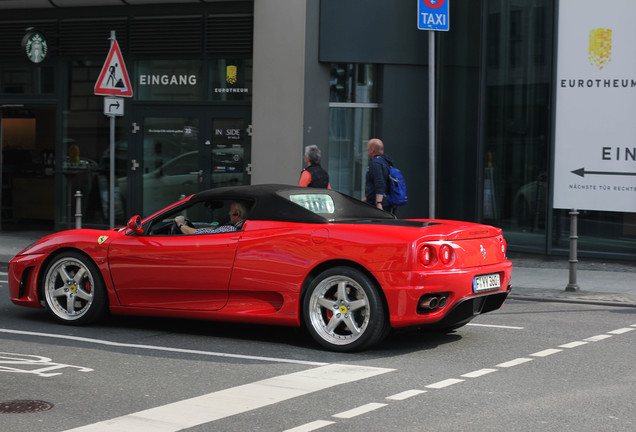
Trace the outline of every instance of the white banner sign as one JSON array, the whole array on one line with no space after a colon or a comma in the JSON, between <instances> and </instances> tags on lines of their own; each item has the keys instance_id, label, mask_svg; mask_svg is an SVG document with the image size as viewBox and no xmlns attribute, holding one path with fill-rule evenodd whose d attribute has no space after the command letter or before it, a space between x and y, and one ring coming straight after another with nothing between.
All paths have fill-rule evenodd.
<instances>
[{"instance_id":1,"label":"white banner sign","mask_svg":"<svg viewBox=\"0 0 636 432\"><path fill-rule=\"evenodd\" d=\"M636 2L632 0L560 0L559 7L555 147L554 186L554 208L628 212L636 212L636 55L634 49L636 38Z\"/></svg>"}]
</instances>

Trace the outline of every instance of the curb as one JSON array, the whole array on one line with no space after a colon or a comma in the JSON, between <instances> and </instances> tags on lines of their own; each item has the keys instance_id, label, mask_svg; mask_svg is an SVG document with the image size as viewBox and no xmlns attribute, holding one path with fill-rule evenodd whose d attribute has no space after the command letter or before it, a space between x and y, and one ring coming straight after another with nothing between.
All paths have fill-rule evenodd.
<instances>
[{"instance_id":1,"label":"curb","mask_svg":"<svg viewBox=\"0 0 636 432\"><path fill-rule=\"evenodd\" d=\"M511 292L507 298L512 299L530 301L556 302L569 303L588 304L608 306L615 306L636 308L636 296L630 293L600 292L583 290L575 291L565 291L564 289L544 288L535 288L527 286L513 286Z\"/></svg>"},{"instance_id":2,"label":"curb","mask_svg":"<svg viewBox=\"0 0 636 432\"><path fill-rule=\"evenodd\" d=\"M526 301L547 302L581 304L605 306L636 308L636 303L604 300L565 298L546 297L527 295L516 295L510 294L506 299Z\"/></svg>"}]
</instances>

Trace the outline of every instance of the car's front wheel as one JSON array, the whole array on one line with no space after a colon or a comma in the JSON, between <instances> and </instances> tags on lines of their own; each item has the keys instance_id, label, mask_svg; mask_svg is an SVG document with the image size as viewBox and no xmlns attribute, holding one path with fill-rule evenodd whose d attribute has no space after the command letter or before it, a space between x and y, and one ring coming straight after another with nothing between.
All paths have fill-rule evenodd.
<instances>
[{"instance_id":1,"label":"car's front wheel","mask_svg":"<svg viewBox=\"0 0 636 432\"><path fill-rule=\"evenodd\" d=\"M310 284L303 300L303 315L306 327L313 338L323 347L337 352L352 352L368 348L380 342L386 333L389 325L382 301L375 285L367 275L355 269L347 267L336 267L327 270L318 275Z\"/></svg>"},{"instance_id":2,"label":"car's front wheel","mask_svg":"<svg viewBox=\"0 0 636 432\"><path fill-rule=\"evenodd\" d=\"M47 311L58 321L66 324L81 325L96 321L105 313L107 305L106 298L106 290L97 266L89 259L83 255L75 252L66 252L53 259L46 268L43 280L43 294Z\"/></svg>"}]
</instances>

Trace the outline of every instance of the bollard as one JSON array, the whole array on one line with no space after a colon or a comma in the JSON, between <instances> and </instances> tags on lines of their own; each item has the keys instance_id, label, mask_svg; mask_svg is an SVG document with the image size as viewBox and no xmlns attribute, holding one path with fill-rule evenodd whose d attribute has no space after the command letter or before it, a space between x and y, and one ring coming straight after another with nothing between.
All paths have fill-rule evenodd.
<instances>
[{"instance_id":1,"label":"bollard","mask_svg":"<svg viewBox=\"0 0 636 432\"><path fill-rule=\"evenodd\" d=\"M75 229L80 229L82 225L82 221L81 204L82 194L80 191L76 191L75 195L76 199L76 203L75 224Z\"/></svg>"},{"instance_id":2,"label":"bollard","mask_svg":"<svg viewBox=\"0 0 636 432\"><path fill-rule=\"evenodd\" d=\"M572 209L569 213L571 217L570 234L570 248L569 271L569 282L564 291L578 291L579 287L577 281L576 264L578 263L577 254L577 242L578 238L577 227L577 219L578 213L576 209Z\"/></svg>"}]
</instances>

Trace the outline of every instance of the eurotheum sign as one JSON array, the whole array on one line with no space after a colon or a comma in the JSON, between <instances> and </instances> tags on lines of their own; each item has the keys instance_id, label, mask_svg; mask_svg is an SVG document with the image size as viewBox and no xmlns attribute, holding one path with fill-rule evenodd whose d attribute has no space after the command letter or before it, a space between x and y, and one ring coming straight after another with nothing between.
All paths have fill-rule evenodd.
<instances>
[{"instance_id":1,"label":"eurotheum sign","mask_svg":"<svg viewBox=\"0 0 636 432\"><path fill-rule=\"evenodd\" d=\"M555 139L554 188L554 208L626 212L636 212L636 56L633 49L636 33L633 18L636 8L635 0L607 0L600 6L598 0L561 0L559 6Z\"/></svg>"}]
</instances>

